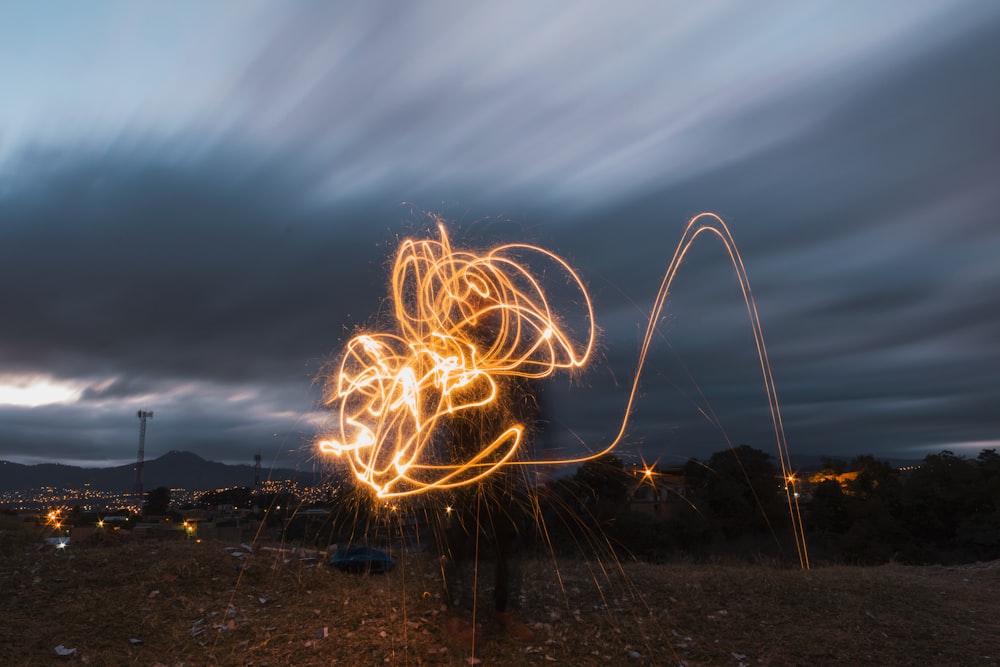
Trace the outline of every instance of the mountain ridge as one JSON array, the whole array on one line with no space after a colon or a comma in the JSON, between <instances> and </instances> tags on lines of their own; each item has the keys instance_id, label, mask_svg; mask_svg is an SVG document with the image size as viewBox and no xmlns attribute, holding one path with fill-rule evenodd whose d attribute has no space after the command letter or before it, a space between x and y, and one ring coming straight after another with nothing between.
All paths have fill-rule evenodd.
<instances>
[{"instance_id":1,"label":"mountain ridge","mask_svg":"<svg viewBox=\"0 0 1000 667\"><path fill-rule=\"evenodd\" d=\"M62 464L47 463L28 465L0 460L0 491L23 491L45 487L66 488L88 488L96 491L127 493L133 490L135 479L135 465L131 464L102 468L86 468ZM173 450L157 458L145 461L143 468L143 487L147 490L161 486L194 490L206 490L236 486L253 486L255 481L254 466L226 464L207 460L194 452ZM320 476L318 472L287 469L261 469L261 481L294 481L311 484L319 480Z\"/></svg>"}]
</instances>

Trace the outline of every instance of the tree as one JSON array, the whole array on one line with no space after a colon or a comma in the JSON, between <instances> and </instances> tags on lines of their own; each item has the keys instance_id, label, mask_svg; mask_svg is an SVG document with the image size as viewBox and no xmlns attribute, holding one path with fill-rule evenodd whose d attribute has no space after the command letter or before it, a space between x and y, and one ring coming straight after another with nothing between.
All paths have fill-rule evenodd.
<instances>
[{"instance_id":1,"label":"tree","mask_svg":"<svg viewBox=\"0 0 1000 667\"><path fill-rule=\"evenodd\" d=\"M693 474L693 492L696 503L723 533L728 538L751 532L770 531L774 520L784 511L783 498L779 492L783 487L778 470L767 452L745 445L713 453L700 472L697 465L690 463L684 470Z\"/></svg>"},{"instance_id":2,"label":"tree","mask_svg":"<svg viewBox=\"0 0 1000 667\"><path fill-rule=\"evenodd\" d=\"M623 507L628 495L629 474L625 472L623 462L617 457L611 454L606 454L595 459L584 462L579 469L574 477L584 490L588 491L594 500L600 504L610 504Z\"/></svg>"},{"instance_id":3,"label":"tree","mask_svg":"<svg viewBox=\"0 0 1000 667\"><path fill-rule=\"evenodd\" d=\"M946 450L940 453L926 456L920 467L912 474L906 486L907 498L907 521L910 531L921 540L936 548L947 548L954 541L956 528L960 521L975 511L974 485L975 471L969 461Z\"/></svg>"},{"instance_id":4,"label":"tree","mask_svg":"<svg viewBox=\"0 0 1000 667\"><path fill-rule=\"evenodd\" d=\"M219 506L231 506L235 508L249 509L253 507L254 503L253 490L248 487L232 487L226 489L206 492L197 497L198 504L205 508L211 508Z\"/></svg>"},{"instance_id":5,"label":"tree","mask_svg":"<svg viewBox=\"0 0 1000 667\"><path fill-rule=\"evenodd\" d=\"M844 473L847 469L847 464L844 460L831 457L821 457L821 472L826 475L839 475Z\"/></svg>"},{"instance_id":6,"label":"tree","mask_svg":"<svg viewBox=\"0 0 1000 667\"><path fill-rule=\"evenodd\" d=\"M851 521L848 505L849 498L845 495L839 482L834 479L826 479L813 487L809 504L809 527L820 534L828 534L839 535L849 528Z\"/></svg>"},{"instance_id":7,"label":"tree","mask_svg":"<svg viewBox=\"0 0 1000 667\"><path fill-rule=\"evenodd\" d=\"M153 489L146 493L146 501L143 507L143 515L165 515L170 512L171 498L171 492L169 488L161 486Z\"/></svg>"},{"instance_id":8,"label":"tree","mask_svg":"<svg viewBox=\"0 0 1000 667\"><path fill-rule=\"evenodd\" d=\"M857 457L851 462L851 470L858 472L857 476L848 483L849 492L863 499L867 499L877 496L888 501L891 497L898 496L899 485L898 478L891 465L886 461L877 459L868 453Z\"/></svg>"}]
</instances>

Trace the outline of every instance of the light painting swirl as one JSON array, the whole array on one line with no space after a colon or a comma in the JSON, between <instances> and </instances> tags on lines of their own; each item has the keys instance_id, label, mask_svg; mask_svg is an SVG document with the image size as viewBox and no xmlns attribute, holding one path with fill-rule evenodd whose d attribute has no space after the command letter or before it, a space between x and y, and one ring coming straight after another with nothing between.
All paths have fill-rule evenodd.
<instances>
[{"instance_id":1,"label":"light painting swirl","mask_svg":"<svg viewBox=\"0 0 1000 667\"><path fill-rule=\"evenodd\" d=\"M523 244L505 244L482 254L452 249L444 225L439 223L440 240L404 240L396 254L391 279L393 314L398 333L364 333L349 340L338 371L327 390L327 405L336 404L339 417L336 433L318 443L322 452L345 456L356 478L371 487L379 497L396 497L463 485L480 480L514 459L523 437L524 425L513 423L485 439L489 443L468 460L455 461L441 455L446 420L457 411L501 409L510 377L543 378L561 369L581 368L590 356L595 337L592 307L581 279L563 259L541 248ZM548 301L542 279L569 284L577 294L575 317L561 318ZM573 331L564 321L584 322L582 331Z\"/></svg>"},{"instance_id":2,"label":"light painting swirl","mask_svg":"<svg viewBox=\"0 0 1000 667\"><path fill-rule=\"evenodd\" d=\"M706 232L722 241L738 278L756 347L782 472L801 566L808 568L808 556L780 408L759 318L744 264L728 226L716 214L701 213L689 221L670 261L652 308L618 433L610 442L581 457L553 460L517 459L525 427L513 421L483 440L489 443L467 460L451 460L445 453L449 417L462 410L503 410L513 378L545 378L559 371L582 368L591 356L595 340L594 309L580 276L562 259L547 250L527 244L505 244L482 254L451 248L444 226L438 219L439 240L405 240L397 252L390 281L395 333L362 333L349 340L336 375L328 382L324 400L338 412L336 428L318 443L321 452L345 457L356 479L370 487L379 498L409 496L437 489L455 488L481 480L507 465L543 465L579 463L610 453L623 439L637 397L640 377L671 286L688 251L699 236ZM576 294L554 306L546 296L546 286L569 285Z\"/></svg>"}]
</instances>

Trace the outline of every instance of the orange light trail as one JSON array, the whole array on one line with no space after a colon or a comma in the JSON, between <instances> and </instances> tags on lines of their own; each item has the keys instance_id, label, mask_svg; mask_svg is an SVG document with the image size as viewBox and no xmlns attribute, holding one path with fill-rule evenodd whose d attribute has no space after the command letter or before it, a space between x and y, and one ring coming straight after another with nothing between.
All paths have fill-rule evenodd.
<instances>
[{"instance_id":1,"label":"orange light trail","mask_svg":"<svg viewBox=\"0 0 1000 667\"><path fill-rule=\"evenodd\" d=\"M441 442L441 422L459 411L485 409L508 398L504 395L505 377L544 378L560 370L584 367L596 340L591 302L580 278L563 259L534 245L506 244L483 254L453 250L443 224L439 224L440 240L405 240L397 252L391 279L392 301L398 334L364 333L350 339L335 378L327 388L327 404L339 404L336 434L319 442L320 451L345 456L356 478L371 487L379 497L387 498L461 486L484 478L513 459L523 438L524 425L512 424L490 436L491 442L467 461L440 462L434 448ZM582 332L572 330L553 310L542 285L542 274L546 280L563 279L578 292Z\"/></svg>"},{"instance_id":2,"label":"orange light trail","mask_svg":"<svg viewBox=\"0 0 1000 667\"><path fill-rule=\"evenodd\" d=\"M438 220L440 240L404 240L396 254L390 284L396 333L359 333L348 342L337 373L326 385L325 403L336 407L338 424L318 445L321 452L345 457L355 477L382 498L409 496L433 490L454 488L482 480L505 465L545 465L581 463L609 453L623 440L638 392L640 378L658 322L678 270L696 238L707 232L722 241L739 280L757 349L781 467L786 479L792 472L780 409L761 327L745 267L729 229L718 215L703 212L688 222L661 283L649 319L620 428L610 443L579 458L526 461L515 458L524 434L524 425L513 423L491 437L490 443L466 461L442 461L439 454L448 416L464 410L492 409L508 398L504 390L510 377L544 379L559 371L582 368L590 358L595 342L594 308L581 278L563 259L542 248L526 244L505 244L482 254L451 248L444 225ZM798 504L791 483L785 487L801 566L809 567ZM578 296L567 300L575 312L557 312L546 297L545 285L569 284ZM584 322L575 328L564 322Z\"/></svg>"}]
</instances>

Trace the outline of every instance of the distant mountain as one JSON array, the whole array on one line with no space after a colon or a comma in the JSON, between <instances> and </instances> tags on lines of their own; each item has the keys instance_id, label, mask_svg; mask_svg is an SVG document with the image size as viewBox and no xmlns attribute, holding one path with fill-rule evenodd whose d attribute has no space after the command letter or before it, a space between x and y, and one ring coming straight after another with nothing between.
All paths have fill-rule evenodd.
<instances>
[{"instance_id":1,"label":"distant mountain","mask_svg":"<svg viewBox=\"0 0 1000 667\"><path fill-rule=\"evenodd\" d=\"M105 468L84 468L59 464L24 465L0 460L0 490L8 491L33 489L43 487L83 488L86 483L91 489L118 493L132 492L135 479L134 464ZM162 456L145 462L143 472L143 485L146 491L160 486L193 490L206 490L235 486L254 486L254 467L249 465L230 465L206 460L194 453L172 451ZM273 469L260 472L262 480L290 480L305 484L312 484L319 481L313 471L299 471L284 469Z\"/></svg>"}]
</instances>

